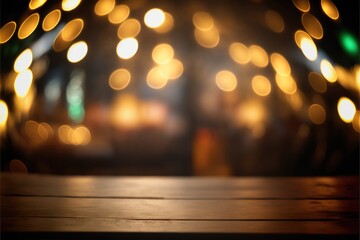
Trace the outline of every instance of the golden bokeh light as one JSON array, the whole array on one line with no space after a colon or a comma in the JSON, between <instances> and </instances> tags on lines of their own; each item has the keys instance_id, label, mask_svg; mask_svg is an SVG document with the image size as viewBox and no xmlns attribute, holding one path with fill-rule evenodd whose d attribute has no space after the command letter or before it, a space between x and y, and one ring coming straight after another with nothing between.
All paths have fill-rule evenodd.
<instances>
[{"instance_id":1,"label":"golden bokeh light","mask_svg":"<svg viewBox=\"0 0 360 240\"><path fill-rule=\"evenodd\" d=\"M113 104L112 109L111 116L111 120L114 125L119 128L126 129L134 129L138 127L141 121L140 114L139 100L133 95L131 94L121 94L116 97Z\"/></svg>"},{"instance_id":2,"label":"golden bokeh light","mask_svg":"<svg viewBox=\"0 0 360 240\"><path fill-rule=\"evenodd\" d=\"M133 57L136 53L138 49L138 41L134 38L125 38L118 43L116 51L118 56L123 59L129 59Z\"/></svg>"},{"instance_id":3,"label":"golden bokeh light","mask_svg":"<svg viewBox=\"0 0 360 240\"><path fill-rule=\"evenodd\" d=\"M56 27L60 20L61 16L61 11L57 9L50 12L50 13L46 15L43 21L42 26L43 30L45 31L49 31Z\"/></svg>"},{"instance_id":4,"label":"golden bokeh light","mask_svg":"<svg viewBox=\"0 0 360 240\"><path fill-rule=\"evenodd\" d=\"M160 89L167 85L168 79L167 77L166 77L161 73L160 66L156 66L149 71L147 75L147 82L148 86L154 89Z\"/></svg>"},{"instance_id":5,"label":"golden bokeh light","mask_svg":"<svg viewBox=\"0 0 360 240\"><path fill-rule=\"evenodd\" d=\"M250 57L249 50L244 44L236 42L233 42L229 47L229 54L232 59L236 62L240 64L246 64L250 61Z\"/></svg>"},{"instance_id":6,"label":"golden bokeh light","mask_svg":"<svg viewBox=\"0 0 360 240\"><path fill-rule=\"evenodd\" d=\"M337 20L339 17L339 12L337 8L334 3L330 0L321 0L321 6L324 13L330 18L334 20Z\"/></svg>"},{"instance_id":7,"label":"golden bokeh light","mask_svg":"<svg viewBox=\"0 0 360 240\"><path fill-rule=\"evenodd\" d=\"M265 19L266 23L270 30L274 31L272 32L280 33L284 31L285 26L284 21L281 15L277 12L272 10L268 10L265 15Z\"/></svg>"},{"instance_id":8,"label":"golden bokeh light","mask_svg":"<svg viewBox=\"0 0 360 240\"><path fill-rule=\"evenodd\" d=\"M218 29L214 26L209 30L204 31L197 28L195 29L194 34L195 39L200 46L207 48L213 48L217 46L220 40L220 37Z\"/></svg>"},{"instance_id":9,"label":"golden bokeh light","mask_svg":"<svg viewBox=\"0 0 360 240\"><path fill-rule=\"evenodd\" d=\"M304 12L308 12L310 9L310 4L309 0L292 0L292 1L296 8L297 8L301 11Z\"/></svg>"},{"instance_id":10,"label":"golden bokeh light","mask_svg":"<svg viewBox=\"0 0 360 240\"><path fill-rule=\"evenodd\" d=\"M345 88L350 89L354 89L354 90L358 89L354 75L343 67L339 65L335 65L334 68L334 69L336 72L337 77L337 81Z\"/></svg>"},{"instance_id":11,"label":"golden bokeh light","mask_svg":"<svg viewBox=\"0 0 360 240\"><path fill-rule=\"evenodd\" d=\"M11 21L7 23L0 29L0 44L6 43L13 35L16 29L16 22L12 21Z\"/></svg>"},{"instance_id":12,"label":"golden bokeh light","mask_svg":"<svg viewBox=\"0 0 360 240\"><path fill-rule=\"evenodd\" d=\"M261 47L257 45L251 45L249 48L250 60L255 66L260 67L262 68L267 66L268 64L268 56L265 50Z\"/></svg>"},{"instance_id":13,"label":"golden bokeh light","mask_svg":"<svg viewBox=\"0 0 360 240\"><path fill-rule=\"evenodd\" d=\"M292 77L291 75L285 76L281 75L277 73L276 72L276 77L275 77L277 85L284 93L289 94L295 94L297 90L297 85L295 81Z\"/></svg>"},{"instance_id":14,"label":"golden bokeh light","mask_svg":"<svg viewBox=\"0 0 360 240\"><path fill-rule=\"evenodd\" d=\"M166 78L172 80L179 78L182 74L184 69L183 66L183 65L180 60L175 59L171 59L170 61L166 63L159 66L160 70L160 73Z\"/></svg>"},{"instance_id":15,"label":"golden bokeh light","mask_svg":"<svg viewBox=\"0 0 360 240\"><path fill-rule=\"evenodd\" d=\"M330 62L328 60L324 59L323 59L320 64L320 69L322 74L327 81L332 83L337 81L337 74L334 68Z\"/></svg>"},{"instance_id":16,"label":"golden bokeh light","mask_svg":"<svg viewBox=\"0 0 360 240\"><path fill-rule=\"evenodd\" d=\"M323 29L321 24L316 17L309 13L304 13L302 16L301 20L304 27L308 34L309 33L313 38L317 39L321 39L323 36Z\"/></svg>"},{"instance_id":17,"label":"golden bokeh light","mask_svg":"<svg viewBox=\"0 0 360 240\"><path fill-rule=\"evenodd\" d=\"M144 17L144 22L147 27L152 28L156 28L161 26L165 21L165 15L164 11L158 8L153 8L146 12L145 16Z\"/></svg>"},{"instance_id":18,"label":"golden bokeh light","mask_svg":"<svg viewBox=\"0 0 360 240\"><path fill-rule=\"evenodd\" d=\"M270 94L271 90L271 85L269 80L264 76L260 75L257 75L253 77L251 84L252 84L252 88L255 93L260 96L266 96Z\"/></svg>"},{"instance_id":19,"label":"golden bokeh light","mask_svg":"<svg viewBox=\"0 0 360 240\"><path fill-rule=\"evenodd\" d=\"M24 39L31 35L34 31L38 25L40 17L38 13L34 13L24 20L22 24L20 26L18 32L18 38L20 39Z\"/></svg>"},{"instance_id":20,"label":"golden bokeh light","mask_svg":"<svg viewBox=\"0 0 360 240\"><path fill-rule=\"evenodd\" d=\"M301 41L301 49L305 57L311 61L312 61L316 60L317 56L317 48L314 42L311 40L307 38L303 38Z\"/></svg>"},{"instance_id":21,"label":"golden bokeh light","mask_svg":"<svg viewBox=\"0 0 360 240\"><path fill-rule=\"evenodd\" d=\"M17 96L23 98L21 97L25 97L28 93L32 83L33 77L31 70L28 69L18 74L14 82L14 89Z\"/></svg>"},{"instance_id":22,"label":"golden bokeh light","mask_svg":"<svg viewBox=\"0 0 360 240\"><path fill-rule=\"evenodd\" d=\"M316 124L319 125L324 123L326 119L326 112L324 108L321 105L317 104L313 104L309 107L308 112L308 114L311 121Z\"/></svg>"},{"instance_id":23,"label":"golden bokeh light","mask_svg":"<svg viewBox=\"0 0 360 240\"><path fill-rule=\"evenodd\" d=\"M119 69L118 69L113 72L112 73L109 78L109 84L112 89L116 90L120 90L126 88L129 84L131 79L131 75L129 71L127 69L121 68Z\"/></svg>"},{"instance_id":24,"label":"golden bokeh light","mask_svg":"<svg viewBox=\"0 0 360 240\"><path fill-rule=\"evenodd\" d=\"M67 23L61 31L61 36L63 40L69 42L73 40L80 34L83 29L84 23L82 19L78 18Z\"/></svg>"},{"instance_id":25,"label":"golden bokeh light","mask_svg":"<svg viewBox=\"0 0 360 240\"><path fill-rule=\"evenodd\" d=\"M70 46L71 42L65 41L62 37L62 32L60 31L56 37L53 43L53 47L54 51L59 52L64 50Z\"/></svg>"},{"instance_id":26,"label":"golden bokeh light","mask_svg":"<svg viewBox=\"0 0 360 240\"><path fill-rule=\"evenodd\" d=\"M174 55L174 51L171 45L164 43L156 45L152 52L152 59L158 64L164 64L168 62L172 59Z\"/></svg>"},{"instance_id":27,"label":"golden bokeh light","mask_svg":"<svg viewBox=\"0 0 360 240\"><path fill-rule=\"evenodd\" d=\"M8 117L8 108L6 102L0 99L0 129L2 130L4 126L6 126L7 121Z\"/></svg>"},{"instance_id":28,"label":"golden bokeh light","mask_svg":"<svg viewBox=\"0 0 360 240\"><path fill-rule=\"evenodd\" d=\"M301 111L302 105L303 107L303 102L304 102L302 94L300 91L297 91L293 94L288 94L284 97L286 97L286 99L294 110L298 112Z\"/></svg>"},{"instance_id":29,"label":"golden bokeh light","mask_svg":"<svg viewBox=\"0 0 360 240\"><path fill-rule=\"evenodd\" d=\"M115 24L119 24L126 20L130 14L130 8L126 5L117 5L119 6L115 6L113 10L108 14L108 19L110 23Z\"/></svg>"},{"instance_id":30,"label":"golden bokeh light","mask_svg":"<svg viewBox=\"0 0 360 240\"><path fill-rule=\"evenodd\" d=\"M47 0L31 0L29 3L29 9L33 10L38 8L42 6Z\"/></svg>"},{"instance_id":31,"label":"golden bokeh light","mask_svg":"<svg viewBox=\"0 0 360 240\"><path fill-rule=\"evenodd\" d=\"M237 108L235 112L235 117L238 123L243 126L247 127L251 129L261 124L266 120L267 116L266 110L261 102L254 100L247 100L249 101L242 102Z\"/></svg>"},{"instance_id":32,"label":"golden bokeh light","mask_svg":"<svg viewBox=\"0 0 360 240\"><path fill-rule=\"evenodd\" d=\"M356 112L356 108L355 105L349 98L345 97L341 97L338 101L337 106L338 113L340 117L345 123L349 123L352 122Z\"/></svg>"},{"instance_id":33,"label":"golden bokeh light","mask_svg":"<svg viewBox=\"0 0 360 240\"><path fill-rule=\"evenodd\" d=\"M301 50L301 43L303 39L309 39L307 40L313 41L310 35L309 34L302 30L297 30L294 35L294 37L295 41L297 45Z\"/></svg>"},{"instance_id":34,"label":"golden bokeh light","mask_svg":"<svg viewBox=\"0 0 360 240\"><path fill-rule=\"evenodd\" d=\"M205 12L197 12L193 15L193 19L192 20L195 27L202 31L208 31L212 28L214 27L214 21L211 15Z\"/></svg>"},{"instance_id":35,"label":"golden bokeh light","mask_svg":"<svg viewBox=\"0 0 360 240\"><path fill-rule=\"evenodd\" d=\"M285 76L287 76L291 74L291 68L287 60L281 54L277 53L273 53L270 57L271 64L275 71L279 74Z\"/></svg>"},{"instance_id":36,"label":"golden bokeh light","mask_svg":"<svg viewBox=\"0 0 360 240\"><path fill-rule=\"evenodd\" d=\"M359 133L360 133L360 112L359 110L357 111L356 112L352 121L352 125L355 131Z\"/></svg>"},{"instance_id":37,"label":"golden bokeh light","mask_svg":"<svg viewBox=\"0 0 360 240\"><path fill-rule=\"evenodd\" d=\"M327 86L326 81L323 76L319 74L314 72L310 72L308 76L309 82L312 88L318 92L321 93L325 93L327 90Z\"/></svg>"},{"instance_id":38,"label":"golden bokeh light","mask_svg":"<svg viewBox=\"0 0 360 240\"><path fill-rule=\"evenodd\" d=\"M47 128L43 125L45 124L38 124L37 129L37 133L40 139L40 140L44 141L48 139L49 135Z\"/></svg>"},{"instance_id":39,"label":"golden bokeh light","mask_svg":"<svg viewBox=\"0 0 360 240\"><path fill-rule=\"evenodd\" d=\"M96 15L101 16L107 15L108 14L114 9L115 5L115 0L99 0L96 4L94 10Z\"/></svg>"},{"instance_id":40,"label":"golden bokeh light","mask_svg":"<svg viewBox=\"0 0 360 240\"><path fill-rule=\"evenodd\" d=\"M76 63L82 60L86 55L88 51L88 47L85 41L79 41L70 46L67 53L67 58L69 62Z\"/></svg>"},{"instance_id":41,"label":"golden bokeh light","mask_svg":"<svg viewBox=\"0 0 360 240\"><path fill-rule=\"evenodd\" d=\"M173 28L174 24L174 20L171 14L167 12L163 12L165 13L165 19L163 23L158 27L154 29L156 32L161 33L166 33L168 32Z\"/></svg>"},{"instance_id":42,"label":"golden bokeh light","mask_svg":"<svg viewBox=\"0 0 360 240\"><path fill-rule=\"evenodd\" d=\"M216 74L216 85L222 90L226 92L229 92L234 91L237 85L237 78L231 71L223 70Z\"/></svg>"},{"instance_id":43,"label":"golden bokeh light","mask_svg":"<svg viewBox=\"0 0 360 240\"><path fill-rule=\"evenodd\" d=\"M60 141L66 144L71 144L72 140L72 135L74 130L68 125L61 125L58 129L58 134Z\"/></svg>"},{"instance_id":44,"label":"golden bokeh light","mask_svg":"<svg viewBox=\"0 0 360 240\"><path fill-rule=\"evenodd\" d=\"M141 29L141 25L139 21L135 19L127 19L119 26L117 34L120 39L130 38L134 38L135 37L140 33Z\"/></svg>"},{"instance_id":45,"label":"golden bokeh light","mask_svg":"<svg viewBox=\"0 0 360 240\"><path fill-rule=\"evenodd\" d=\"M89 130L89 129L84 126L79 126L75 128L72 133L71 139L72 144L77 145L87 145L90 143L91 139L91 134Z\"/></svg>"},{"instance_id":46,"label":"golden bokeh light","mask_svg":"<svg viewBox=\"0 0 360 240\"><path fill-rule=\"evenodd\" d=\"M81 2L81 0L62 0L62 9L65 11L71 11L75 9Z\"/></svg>"},{"instance_id":47,"label":"golden bokeh light","mask_svg":"<svg viewBox=\"0 0 360 240\"><path fill-rule=\"evenodd\" d=\"M24 71L25 70L29 68L33 60L33 55L31 49L27 48L29 49L24 50L16 59L14 63L14 71L19 73Z\"/></svg>"}]
</instances>

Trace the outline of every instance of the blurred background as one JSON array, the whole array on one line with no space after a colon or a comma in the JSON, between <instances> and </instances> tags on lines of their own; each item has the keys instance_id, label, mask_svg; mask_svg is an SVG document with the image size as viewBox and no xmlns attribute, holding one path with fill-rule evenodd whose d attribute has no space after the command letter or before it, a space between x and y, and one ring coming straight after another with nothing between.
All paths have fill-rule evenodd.
<instances>
[{"instance_id":1,"label":"blurred background","mask_svg":"<svg viewBox=\"0 0 360 240\"><path fill-rule=\"evenodd\" d=\"M192 175L233 176L256 175L272 176L313 175L357 175L359 170L360 91L359 38L359 1L323 0L313 1L303 0L281 1L247 0L242 1L188 0L180 1L118 0L83 1L79 0L2 1L0 39L1 54L0 113L1 153L1 171L55 174L135 175Z\"/></svg>"}]
</instances>

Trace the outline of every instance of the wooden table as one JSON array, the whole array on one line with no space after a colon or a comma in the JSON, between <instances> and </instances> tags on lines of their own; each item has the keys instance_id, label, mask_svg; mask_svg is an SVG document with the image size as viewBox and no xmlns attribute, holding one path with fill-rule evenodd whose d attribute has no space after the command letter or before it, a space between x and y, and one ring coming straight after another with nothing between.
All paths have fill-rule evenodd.
<instances>
[{"instance_id":1,"label":"wooden table","mask_svg":"<svg viewBox=\"0 0 360 240\"><path fill-rule=\"evenodd\" d=\"M161 239L358 239L359 228L358 213L359 186L357 177L307 177L289 178L246 177L230 178L161 177L108 177L28 175L1 173L1 232L3 239Z\"/></svg>"}]
</instances>

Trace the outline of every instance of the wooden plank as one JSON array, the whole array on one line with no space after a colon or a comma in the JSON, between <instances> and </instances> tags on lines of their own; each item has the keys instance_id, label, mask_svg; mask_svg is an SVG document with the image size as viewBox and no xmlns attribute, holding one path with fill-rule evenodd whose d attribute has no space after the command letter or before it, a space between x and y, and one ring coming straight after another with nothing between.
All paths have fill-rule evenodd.
<instances>
[{"instance_id":1,"label":"wooden plank","mask_svg":"<svg viewBox=\"0 0 360 240\"><path fill-rule=\"evenodd\" d=\"M40 196L49 196L107 198L147 198L170 199L304 199L308 198L321 199L358 199L359 193L359 184L358 177L339 177L335 178L331 177L302 178L260 178L256 177L234 178L195 178L173 177L99 177L77 176L68 177L60 176L26 175L2 173L1 176L1 195Z\"/></svg>"},{"instance_id":2,"label":"wooden plank","mask_svg":"<svg viewBox=\"0 0 360 240\"><path fill-rule=\"evenodd\" d=\"M116 218L50 218L28 217L3 217L1 223L1 229L5 232L51 232L55 233L66 232L86 232L90 233L99 232L119 232L137 233L141 232L146 233L166 232L171 233L235 233L250 234L254 233L271 234L320 234L351 235L358 234L358 228L357 221L348 220L330 221L194 221L164 220L127 220Z\"/></svg>"},{"instance_id":3,"label":"wooden plank","mask_svg":"<svg viewBox=\"0 0 360 240\"><path fill-rule=\"evenodd\" d=\"M138 219L147 220L319 220L323 219L327 220L331 220L351 218L358 218L358 200L200 200L136 199L118 199L96 198L69 198L47 197L2 197L1 202L1 212L3 217L57 217L104 218Z\"/></svg>"}]
</instances>

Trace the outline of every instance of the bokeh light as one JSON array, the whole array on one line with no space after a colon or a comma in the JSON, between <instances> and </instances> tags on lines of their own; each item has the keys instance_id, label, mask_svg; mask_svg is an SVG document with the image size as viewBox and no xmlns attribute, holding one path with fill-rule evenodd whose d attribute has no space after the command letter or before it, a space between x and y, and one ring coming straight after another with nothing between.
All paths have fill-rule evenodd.
<instances>
[{"instance_id":1,"label":"bokeh light","mask_svg":"<svg viewBox=\"0 0 360 240\"><path fill-rule=\"evenodd\" d=\"M150 28L156 28L161 26L165 21L165 14L161 9L156 8L152 9L145 13L144 20L145 25L149 27Z\"/></svg>"},{"instance_id":2,"label":"bokeh light","mask_svg":"<svg viewBox=\"0 0 360 240\"><path fill-rule=\"evenodd\" d=\"M19 55L15 61L14 66L14 71L19 72L17 73L22 72L30 67L31 64L33 60L33 55L31 49L26 49Z\"/></svg>"},{"instance_id":3,"label":"bokeh light","mask_svg":"<svg viewBox=\"0 0 360 240\"><path fill-rule=\"evenodd\" d=\"M216 75L216 83L219 88L224 91L227 92L233 91L236 88L237 84L237 79L235 75L231 72L226 70L225 70L218 72Z\"/></svg>"},{"instance_id":4,"label":"bokeh light","mask_svg":"<svg viewBox=\"0 0 360 240\"><path fill-rule=\"evenodd\" d=\"M56 9L47 14L44 19L42 25L43 30L46 31L50 31L56 27L60 20L61 16L61 11L57 9Z\"/></svg>"},{"instance_id":5,"label":"bokeh light","mask_svg":"<svg viewBox=\"0 0 360 240\"><path fill-rule=\"evenodd\" d=\"M40 17L38 13L35 13L31 15L23 21L19 28L18 34L18 38L20 39L24 39L31 35L33 33L37 26L39 22Z\"/></svg>"},{"instance_id":6,"label":"bokeh light","mask_svg":"<svg viewBox=\"0 0 360 240\"><path fill-rule=\"evenodd\" d=\"M356 108L354 104L349 98L345 97L341 97L338 101L337 107L338 113L340 117L345 123L351 123L356 113Z\"/></svg>"},{"instance_id":7,"label":"bokeh light","mask_svg":"<svg viewBox=\"0 0 360 240\"><path fill-rule=\"evenodd\" d=\"M129 59L133 57L136 53L138 49L138 41L134 38L125 38L118 43L116 51L118 56L123 59Z\"/></svg>"},{"instance_id":8,"label":"bokeh light","mask_svg":"<svg viewBox=\"0 0 360 240\"><path fill-rule=\"evenodd\" d=\"M129 71L125 69L121 68L116 70L110 75L109 80L109 84L112 89L116 90L120 90L126 88L130 82L131 78L131 75Z\"/></svg>"},{"instance_id":9,"label":"bokeh light","mask_svg":"<svg viewBox=\"0 0 360 240\"><path fill-rule=\"evenodd\" d=\"M81 41L80 42L74 43L69 49L67 53L67 57L70 62L75 63L76 63L82 60L86 55L88 51L88 47L86 43L87 42Z\"/></svg>"},{"instance_id":10,"label":"bokeh light","mask_svg":"<svg viewBox=\"0 0 360 240\"><path fill-rule=\"evenodd\" d=\"M16 22L12 21L9 22L5 24L5 25L1 27L0 32L0 44L6 43L13 35L15 31L16 27Z\"/></svg>"}]
</instances>

